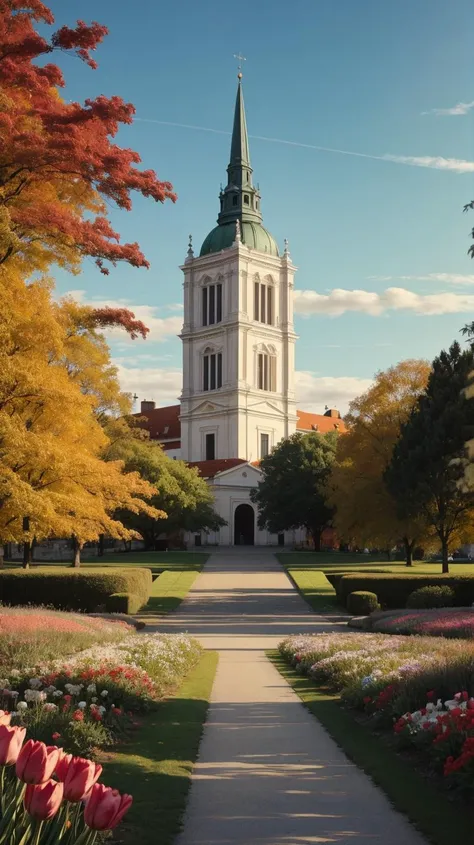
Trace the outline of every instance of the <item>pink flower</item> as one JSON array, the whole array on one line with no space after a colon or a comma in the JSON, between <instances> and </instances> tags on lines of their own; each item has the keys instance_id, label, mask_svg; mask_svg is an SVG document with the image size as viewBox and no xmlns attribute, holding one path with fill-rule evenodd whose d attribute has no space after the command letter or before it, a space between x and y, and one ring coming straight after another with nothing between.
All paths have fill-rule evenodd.
<instances>
[{"instance_id":1,"label":"pink flower","mask_svg":"<svg viewBox=\"0 0 474 845\"><path fill-rule=\"evenodd\" d=\"M58 811L62 801L63 795L63 783L50 779L45 782L40 784L29 784L26 788L24 799L24 804L27 811L33 818L44 821L52 818Z\"/></svg>"},{"instance_id":2,"label":"pink flower","mask_svg":"<svg viewBox=\"0 0 474 845\"><path fill-rule=\"evenodd\" d=\"M102 770L102 766L91 761L78 757L73 757L69 762L68 768L64 780L64 796L68 801L73 802L82 801L90 791L100 776Z\"/></svg>"},{"instance_id":3,"label":"pink flower","mask_svg":"<svg viewBox=\"0 0 474 845\"><path fill-rule=\"evenodd\" d=\"M0 765L12 765L16 762L25 738L26 728L22 727L12 727L4 724L0 726Z\"/></svg>"},{"instance_id":4,"label":"pink flower","mask_svg":"<svg viewBox=\"0 0 474 845\"><path fill-rule=\"evenodd\" d=\"M57 765L59 756L61 752L56 746L47 746L43 743L38 741L29 740L23 747L18 756L16 763L16 774L19 779L28 784L40 784L50 779Z\"/></svg>"},{"instance_id":5,"label":"pink flower","mask_svg":"<svg viewBox=\"0 0 474 845\"><path fill-rule=\"evenodd\" d=\"M84 714L82 710L81 709L77 709L73 714L72 718L76 721L84 721Z\"/></svg>"},{"instance_id":6,"label":"pink flower","mask_svg":"<svg viewBox=\"0 0 474 845\"><path fill-rule=\"evenodd\" d=\"M63 782L65 781L70 764L73 758L73 755L62 752L61 756L59 758L55 768L54 773L58 779Z\"/></svg>"},{"instance_id":7,"label":"pink flower","mask_svg":"<svg viewBox=\"0 0 474 845\"><path fill-rule=\"evenodd\" d=\"M102 784L96 783L93 787L89 798L86 804L84 812L84 819L86 824L93 830L110 830L115 828L121 820L131 805L133 800L132 796L126 794L122 795L117 791Z\"/></svg>"}]
</instances>

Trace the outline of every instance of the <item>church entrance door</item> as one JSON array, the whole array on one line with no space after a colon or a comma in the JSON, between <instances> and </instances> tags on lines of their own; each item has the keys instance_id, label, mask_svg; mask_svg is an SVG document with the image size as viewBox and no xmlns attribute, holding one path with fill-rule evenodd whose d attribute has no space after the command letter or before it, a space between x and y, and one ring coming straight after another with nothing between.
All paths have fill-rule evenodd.
<instances>
[{"instance_id":1,"label":"church entrance door","mask_svg":"<svg viewBox=\"0 0 474 845\"><path fill-rule=\"evenodd\" d=\"M254 545L255 541L255 516L253 508L248 504L240 504L236 509L234 517L234 545Z\"/></svg>"}]
</instances>

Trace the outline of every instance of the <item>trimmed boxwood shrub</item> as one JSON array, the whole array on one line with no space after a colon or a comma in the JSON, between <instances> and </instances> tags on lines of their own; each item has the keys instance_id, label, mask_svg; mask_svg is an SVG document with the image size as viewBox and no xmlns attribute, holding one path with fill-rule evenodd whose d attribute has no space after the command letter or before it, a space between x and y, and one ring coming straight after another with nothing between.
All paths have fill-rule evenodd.
<instances>
[{"instance_id":1,"label":"trimmed boxwood shrub","mask_svg":"<svg viewBox=\"0 0 474 845\"><path fill-rule=\"evenodd\" d=\"M365 616L379 609L379 605L376 593L365 591L356 591L351 593L350 593L347 599L347 610L354 615L359 616Z\"/></svg>"},{"instance_id":2,"label":"trimmed boxwood shrub","mask_svg":"<svg viewBox=\"0 0 474 845\"><path fill-rule=\"evenodd\" d=\"M339 583L344 576L355 572L363 574L365 573L370 574L376 574L378 573L385 574L388 570L374 568L368 569L361 569L357 568L357 570L346 570L337 572L325 571L324 572L325 577L334 588L337 595L338 593Z\"/></svg>"},{"instance_id":3,"label":"trimmed boxwood shrub","mask_svg":"<svg viewBox=\"0 0 474 845\"><path fill-rule=\"evenodd\" d=\"M139 597L135 593L121 592L116 592L107 597L105 606L108 612L113 613L133 614L139 611L142 606L142 603Z\"/></svg>"},{"instance_id":4,"label":"trimmed boxwood shrub","mask_svg":"<svg viewBox=\"0 0 474 845\"><path fill-rule=\"evenodd\" d=\"M474 574L459 575L443 574L436 575L416 574L345 574L338 584L338 599L345 608L349 594L359 590L374 592L377 596L379 603L386 608L405 608L409 596L415 589L431 586L450 586L454 591L454 606L471 606L474 601Z\"/></svg>"},{"instance_id":5,"label":"trimmed boxwood shrub","mask_svg":"<svg viewBox=\"0 0 474 845\"><path fill-rule=\"evenodd\" d=\"M430 609L448 607L453 607L455 595L453 588L447 585L442 586L429 586L420 588L412 592L407 599L406 607L412 609Z\"/></svg>"},{"instance_id":6,"label":"trimmed boxwood shrub","mask_svg":"<svg viewBox=\"0 0 474 845\"><path fill-rule=\"evenodd\" d=\"M150 595L152 584L151 570L142 567L126 568L113 568L109 567L76 569L56 567L40 567L30 570L0 570L0 602L7 605L25 605L29 604L51 606L59 609L93 611L106 604L107 598L114 593L134 593L142 606L146 604Z\"/></svg>"}]
</instances>

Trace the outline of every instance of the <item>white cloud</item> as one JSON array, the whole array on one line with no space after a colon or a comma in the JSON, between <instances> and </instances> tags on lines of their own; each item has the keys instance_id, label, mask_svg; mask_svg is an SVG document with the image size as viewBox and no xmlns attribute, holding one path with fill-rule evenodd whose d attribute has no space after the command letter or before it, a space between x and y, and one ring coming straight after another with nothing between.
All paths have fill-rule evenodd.
<instances>
[{"instance_id":1,"label":"white cloud","mask_svg":"<svg viewBox=\"0 0 474 845\"><path fill-rule=\"evenodd\" d=\"M305 290L295 292L295 312L302 315L319 314L324 314L332 316L339 316L347 312L360 312L374 316L378 316L387 311L396 310L410 311L419 315L436 315L452 313L472 312L474 308L474 295L443 292L445 293L421 295L403 288L392 287L387 289L380 294L371 291L335 289L329 294L319 294L315 291Z\"/></svg>"},{"instance_id":2,"label":"white cloud","mask_svg":"<svg viewBox=\"0 0 474 845\"><path fill-rule=\"evenodd\" d=\"M171 316L163 317L159 316L160 310L183 310L178 304L172 304L161 308L147 305L135 305L129 299L107 300L88 298L85 290L72 290L67 294L82 304L97 308L107 307L118 308L126 308L133 312L137 320L141 320L150 330L147 339L154 342L161 342L179 334L182 328L183 320L182 316ZM123 329L106 329L107 336L119 339L123 343L133 343L125 333Z\"/></svg>"},{"instance_id":3,"label":"white cloud","mask_svg":"<svg viewBox=\"0 0 474 845\"><path fill-rule=\"evenodd\" d=\"M461 173L474 172L474 162L460 159L447 158L438 156L405 156L386 154L382 158L385 160L400 164L450 171Z\"/></svg>"},{"instance_id":4,"label":"white cloud","mask_svg":"<svg viewBox=\"0 0 474 845\"><path fill-rule=\"evenodd\" d=\"M158 406L177 405L182 386L182 372L180 368L129 367L119 363L116 358L113 362L117 366L119 380L122 390L133 395L138 394L137 410L139 410L141 399L154 400Z\"/></svg>"},{"instance_id":5,"label":"white cloud","mask_svg":"<svg viewBox=\"0 0 474 845\"><path fill-rule=\"evenodd\" d=\"M310 371L299 371L295 373L296 383L296 391L299 408L316 413L324 413L325 406L336 408L344 415L347 411L349 402L357 396L368 390L372 383L372 379L368 379L353 377L321 377Z\"/></svg>"},{"instance_id":6,"label":"white cloud","mask_svg":"<svg viewBox=\"0 0 474 845\"><path fill-rule=\"evenodd\" d=\"M466 286L474 285L474 274L440 273L428 273L424 275L381 276L368 276L369 280L386 282L394 280L413 281L431 281L446 284Z\"/></svg>"},{"instance_id":7,"label":"white cloud","mask_svg":"<svg viewBox=\"0 0 474 845\"><path fill-rule=\"evenodd\" d=\"M471 109L474 108L474 100L469 103L458 102L455 106L448 108L434 108L428 111L420 113L423 115L427 115L432 114L439 116L457 116L464 115L468 114Z\"/></svg>"}]
</instances>

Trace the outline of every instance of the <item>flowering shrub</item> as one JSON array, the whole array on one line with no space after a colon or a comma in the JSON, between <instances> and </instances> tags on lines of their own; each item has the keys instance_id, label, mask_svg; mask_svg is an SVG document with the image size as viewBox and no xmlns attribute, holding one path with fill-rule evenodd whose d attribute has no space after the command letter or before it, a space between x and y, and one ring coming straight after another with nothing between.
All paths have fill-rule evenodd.
<instances>
[{"instance_id":1,"label":"flowering shrub","mask_svg":"<svg viewBox=\"0 0 474 845\"><path fill-rule=\"evenodd\" d=\"M112 830L118 825L132 803L132 796L122 794L98 782L103 768L92 761L64 754L60 748L31 740L24 744L25 728L10 726L8 714L2 713L0 717L0 845L91 845L95 842L99 831Z\"/></svg>"},{"instance_id":2,"label":"flowering shrub","mask_svg":"<svg viewBox=\"0 0 474 845\"><path fill-rule=\"evenodd\" d=\"M1 607L0 612L0 667L5 668L15 667L20 669L56 658L58 653L66 656L90 647L97 642L106 643L116 643L123 640L130 634L134 633L133 627L123 622L105 620L74 613L68 613L39 608L17 607L13 608Z\"/></svg>"},{"instance_id":3,"label":"flowering shrub","mask_svg":"<svg viewBox=\"0 0 474 845\"><path fill-rule=\"evenodd\" d=\"M426 755L427 764L444 775L449 786L474 793L474 643L433 637L410 637L353 633L346 635L338 634L292 637L280 644L280 652L297 670L341 693L344 704L361 711L380 728L384 726L394 731L399 742L406 748L415 747Z\"/></svg>"},{"instance_id":4,"label":"flowering shrub","mask_svg":"<svg viewBox=\"0 0 474 845\"><path fill-rule=\"evenodd\" d=\"M371 630L376 632L408 635L413 634L427 636L441 636L449 638L474 638L474 608L444 608L440 609L409 611L394 611L383 614L377 614L371 624Z\"/></svg>"}]
</instances>

